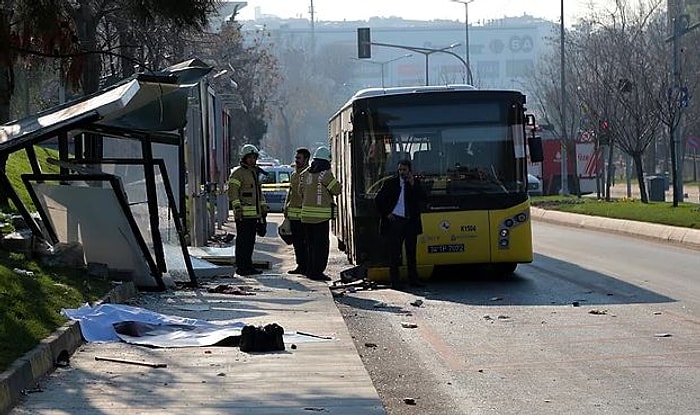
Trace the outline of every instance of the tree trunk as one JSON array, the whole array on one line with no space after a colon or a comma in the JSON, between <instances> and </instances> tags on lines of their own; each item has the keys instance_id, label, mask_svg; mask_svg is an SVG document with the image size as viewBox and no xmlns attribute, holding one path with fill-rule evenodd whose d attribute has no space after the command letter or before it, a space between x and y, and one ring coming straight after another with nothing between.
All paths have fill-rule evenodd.
<instances>
[{"instance_id":1,"label":"tree trunk","mask_svg":"<svg viewBox=\"0 0 700 415\"><path fill-rule=\"evenodd\" d=\"M12 66L8 66L6 67L0 67L0 124L4 124L10 121L10 104L14 87ZM6 211L10 208L9 197L4 188L0 185L0 210ZM5 175L7 159L7 155L3 154L0 158L0 173Z\"/></svg>"},{"instance_id":2,"label":"tree trunk","mask_svg":"<svg viewBox=\"0 0 700 415\"><path fill-rule=\"evenodd\" d=\"M614 172L614 159L613 161L614 153L614 143L611 139L608 145L608 159L606 175L605 192L605 200L610 202L611 198L611 189Z\"/></svg>"},{"instance_id":3,"label":"tree trunk","mask_svg":"<svg viewBox=\"0 0 700 415\"><path fill-rule=\"evenodd\" d=\"M571 177L573 184L574 193L579 197L581 197L581 191L580 180L578 172L578 158L576 146L576 141L571 140L567 148L567 159L570 160L573 167L573 171L568 172ZM572 184L569 184L570 189Z\"/></svg>"},{"instance_id":4,"label":"tree trunk","mask_svg":"<svg viewBox=\"0 0 700 415\"><path fill-rule=\"evenodd\" d=\"M641 201L643 203L647 203L649 202L648 198L647 191L644 181L643 163L642 158L642 154L638 153L634 153L632 156L637 178L640 191Z\"/></svg>"},{"instance_id":5,"label":"tree trunk","mask_svg":"<svg viewBox=\"0 0 700 415\"><path fill-rule=\"evenodd\" d=\"M75 15L77 31L81 44L82 49L89 52L85 57L85 64L82 74L82 85L83 93L86 95L96 92L99 88L101 73L101 56L97 51L97 26L98 22L95 10L84 0L81 0L81 4ZM102 138L92 134L83 134L84 146L84 158L95 161L102 159Z\"/></svg>"}]
</instances>

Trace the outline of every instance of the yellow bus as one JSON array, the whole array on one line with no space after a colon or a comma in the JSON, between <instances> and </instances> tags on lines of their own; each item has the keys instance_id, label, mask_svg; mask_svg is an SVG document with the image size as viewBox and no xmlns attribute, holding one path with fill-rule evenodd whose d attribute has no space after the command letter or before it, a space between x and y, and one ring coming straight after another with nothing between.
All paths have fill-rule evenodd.
<instances>
[{"instance_id":1,"label":"yellow bus","mask_svg":"<svg viewBox=\"0 0 700 415\"><path fill-rule=\"evenodd\" d=\"M542 159L542 145L538 138L525 136L526 124L534 125L534 117L525 114L525 96L517 91L481 90L465 85L376 88L360 90L332 116L329 122L329 143L333 153L332 172L342 181L343 190L338 200L338 214L332 225L340 249L345 252L351 264L360 265L366 270L368 279L378 281L388 279L388 253L378 231L379 218L374 203L374 198L383 181L396 173L398 160L411 160L414 175L421 183L428 197L422 211L423 233L418 237L417 258L420 278L428 278L436 266L466 264L487 264L500 274L511 274L519 264L533 261L532 237L527 184L527 154L534 163ZM401 272L405 276L405 262Z\"/></svg>"}]
</instances>

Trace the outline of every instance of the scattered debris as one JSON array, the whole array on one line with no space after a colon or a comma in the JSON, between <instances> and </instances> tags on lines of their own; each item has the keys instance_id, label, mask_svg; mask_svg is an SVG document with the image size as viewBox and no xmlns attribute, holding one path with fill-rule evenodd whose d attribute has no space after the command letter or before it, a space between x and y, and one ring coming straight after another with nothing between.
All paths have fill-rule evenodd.
<instances>
[{"instance_id":1,"label":"scattered debris","mask_svg":"<svg viewBox=\"0 0 700 415\"><path fill-rule=\"evenodd\" d=\"M212 288L209 288L207 291L211 293L217 293L237 295L255 295L255 293L248 291L247 287L241 286L234 286L230 284L220 284Z\"/></svg>"},{"instance_id":2,"label":"scattered debris","mask_svg":"<svg viewBox=\"0 0 700 415\"><path fill-rule=\"evenodd\" d=\"M417 307L421 307L423 303L423 300L420 299L416 299L416 300L410 303L410 305Z\"/></svg>"},{"instance_id":3,"label":"scattered debris","mask_svg":"<svg viewBox=\"0 0 700 415\"><path fill-rule=\"evenodd\" d=\"M374 348L378 347L376 343L374 343L366 342L364 345L369 348Z\"/></svg>"},{"instance_id":4,"label":"scattered debris","mask_svg":"<svg viewBox=\"0 0 700 415\"><path fill-rule=\"evenodd\" d=\"M334 338L330 336L326 336L318 335L314 334L305 332L297 331L296 334L298 335L312 337L322 339L331 340Z\"/></svg>"},{"instance_id":5,"label":"scattered debris","mask_svg":"<svg viewBox=\"0 0 700 415\"><path fill-rule=\"evenodd\" d=\"M305 407L304 410L307 411L324 412L326 412L326 410L325 408L315 407Z\"/></svg>"},{"instance_id":6,"label":"scattered debris","mask_svg":"<svg viewBox=\"0 0 700 415\"><path fill-rule=\"evenodd\" d=\"M227 232L223 234L217 234L212 237L213 241L216 243L222 244L227 244L232 242L235 238L235 234Z\"/></svg>"},{"instance_id":7,"label":"scattered debris","mask_svg":"<svg viewBox=\"0 0 700 415\"><path fill-rule=\"evenodd\" d=\"M404 398L404 403L408 405L416 405L416 400L413 398Z\"/></svg>"},{"instance_id":8,"label":"scattered debris","mask_svg":"<svg viewBox=\"0 0 700 415\"><path fill-rule=\"evenodd\" d=\"M401 326L404 328L408 328L412 329L413 328L417 328L418 326L417 324L409 322L401 322Z\"/></svg>"},{"instance_id":9,"label":"scattered debris","mask_svg":"<svg viewBox=\"0 0 700 415\"><path fill-rule=\"evenodd\" d=\"M219 373L218 372L216 376L222 377L226 376L226 374L222 372Z\"/></svg>"},{"instance_id":10,"label":"scattered debris","mask_svg":"<svg viewBox=\"0 0 700 415\"><path fill-rule=\"evenodd\" d=\"M296 350L297 348L296 344L291 344L290 348L293 350Z\"/></svg>"},{"instance_id":11,"label":"scattered debris","mask_svg":"<svg viewBox=\"0 0 700 415\"><path fill-rule=\"evenodd\" d=\"M373 308L385 308L389 306L384 302L378 302L373 305Z\"/></svg>"},{"instance_id":12,"label":"scattered debris","mask_svg":"<svg viewBox=\"0 0 700 415\"><path fill-rule=\"evenodd\" d=\"M483 369L479 369L478 371L479 373L483 373L485 371Z\"/></svg>"},{"instance_id":13,"label":"scattered debris","mask_svg":"<svg viewBox=\"0 0 700 415\"><path fill-rule=\"evenodd\" d=\"M489 300L492 301L500 301L503 299L500 297L493 297Z\"/></svg>"},{"instance_id":14,"label":"scattered debris","mask_svg":"<svg viewBox=\"0 0 700 415\"><path fill-rule=\"evenodd\" d=\"M360 265L344 270L340 272L340 278L341 282L346 283L350 283L355 281L366 280L367 276L367 269L363 266Z\"/></svg>"},{"instance_id":15,"label":"scattered debris","mask_svg":"<svg viewBox=\"0 0 700 415\"><path fill-rule=\"evenodd\" d=\"M39 384L36 384L34 388L30 389L22 389L21 392L22 395L26 395L34 393L39 393L43 392L43 390Z\"/></svg>"},{"instance_id":16,"label":"scattered debris","mask_svg":"<svg viewBox=\"0 0 700 415\"><path fill-rule=\"evenodd\" d=\"M484 319L488 321L490 321L495 320L489 315L484 315L483 318Z\"/></svg>"},{"instance_id":17,"label":"scattered debris","mask_svg":"<svg viewBox=\"0 0 700 415\"><path fill-rule=\"evenodd\" d=\"M27 270L18 268L15 268L14 267L13 272L19 275L27 276L32 277L30 276L34 276L34 272L32 271Z\"/></svg>"},{"instance_id":18,"label":"scattered debris","mask_svg":"<svg viewBox=\"0 0 700 415\"><path fill-rule=\"evenodd\" d=\"M580 306L580 302L579 301L575 301L573 302L572 303L573 307L578 307Z\"/></svg>"},{"instance_id":19,"label":"scattered debris","mask_svg":"<svg viewBox=\"0 0 700 415\"><path fill-rule=\"evenodd\" d=\"M350 282L342 282L342 276L340 281L335 281L328 287L332 290L344 290L344 292L348 292L353 293L359 290L372 290L377 288L378 286L376 282L363 279Z\"/></svg>"},{"instance_id":20,"label":"scattered debris","mask_svg":"<svg viewBox=\"0 0 700 415\"><path fill-rule=\"evenodd\" d=\"M105 361L119 363L137 365L150 367L155 368L164 368L168 365L164 363L157 363L138 361L130 360L115 358L95 356L95 361Z\"/></svg>"},{"instance_id":21,"label":"scattered debris","mask_svg":"<svg viewBox=\"0 0 700 415\"><path fill-rule=\"evenodd\" d=\"M657 333L653 336L658 337L672 337L672 334L668 333Z\"/></svg>"},{"instance_id":22,"label":"scattered debris","mask_svg":"<svg viewBox=\"0 0 700 415\"><path fill-rule=\"evenodd\" d=\"M589 314L598 315L606 315L608 311L607 310L593 309L591 310L589 310Z\"/></svg>"},{"instance_id":23,"label":"scattered debris","mask_svg":"<svg viewBox=\"0 0 700 415\"><path fill-rule=\"evenodd\" d=\"M657 311L652 314L654 315L662 315L662 312L658 311Z\"/></svg>"},{"instance_id":24,"label":"scattered debris","mask_svg":"<svg viewBox=\"0 0 700 415\"><path fill-rule=\"evenodd\" d=\"M497 318L497 319L502 320L506 320L510 319L510 317L506 315L499 315Z\"/></svg>"},{"instance_id":25,"label":"scattered debris","mask_svg":"<svg viewBox=\"0 0 700 415\"><path fill-rule=\"evenodd\" d=\"M70 356L67 350L62 350L57 357L54 363L55 367L57 367L64 368L69 366L70 364Z\"/></svg>"}]
</instances>

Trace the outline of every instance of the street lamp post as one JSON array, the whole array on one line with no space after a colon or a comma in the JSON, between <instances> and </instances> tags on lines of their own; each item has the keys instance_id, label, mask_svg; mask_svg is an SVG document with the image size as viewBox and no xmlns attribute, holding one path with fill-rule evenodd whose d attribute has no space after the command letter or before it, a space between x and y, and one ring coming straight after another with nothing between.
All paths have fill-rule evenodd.
<instances>
[{"instance_id":1,"label":"street lamp post","mask_svg":"<svg viewBox=\"0 0 700 415\"><path fill-rule=\"evenodd\" d=\"M460 3L464 5L465 9L465 57L466 65L468 69L467 74L468 80L468 84L473 84L472 73L470 69L469 32L469 15L468 8L469 4L476 0L450 0L453 2Z\"/></svg>"},{"instance_id":2,"label":"street lamp post","mask_svg":"<svg viewBox=\"0 0 700 415\"><path fill-rule=\"evenodd\" d=\"M465 65L467 75L468 77L471 73L466 61L461 57L455 53L448 50L460 45L460 43L454 43L446 47L438 49L419 47L406 46L393 44L375 42L371 42L371 45L403 49L422 54L425 56L425 86L429 85L429 55L439 52L445 53L455 57Z\"/></svg>"},{"instance_id":3,"label":"street lamp post","mask_svg":"<svg viewBox=\"0 0 700 415\"><path fill-rule=\"evenodd\" d=\"M385 86L384 77L385 73L384 69L386 65L395 61L405 58L413 56L412 54L404 54L404 55L396 57L392 59L385 61L377 61L362 59L352 58L355 60L372 64L376 64L381 66L381 87L384 88Z\"/></svg>"},{"instance_id":4,"label":"street lamp post","mask_svg":"<svg viewBox=\"0 0 700 415\"><path fill-rule=\"evenodd\" d=\"M561 195L569 195L568 176L567 142L566 109L565 66L565 37L564 14L564 0L561 0L560 13L560 70L561 116L561 159L561 178L560 182L561 186Z\"/></svg>"},{"instance_id":5,"label":"street lamp post","mask_svg":"<svg viewBox=\"0 0 700 415\"><path fill-rule=\"evenodd\" d=\"M449 46L442 48L438 49L416 48L415 52L423 54L425 57L425 85L428 86L429 84L429 55L439 52L444 52L455 47L459 45L459 43L456 43Z\"/></svg>"}]
</instances>

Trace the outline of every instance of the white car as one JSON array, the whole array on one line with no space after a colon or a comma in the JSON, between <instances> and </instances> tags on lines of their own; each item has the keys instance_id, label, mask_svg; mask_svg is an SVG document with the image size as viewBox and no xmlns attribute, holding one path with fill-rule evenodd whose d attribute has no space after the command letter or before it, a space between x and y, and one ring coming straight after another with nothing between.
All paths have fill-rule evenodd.
<instances>
[{"instance_id":1,"label":"white car","mask_svg":"<svg viewBox=\"0 0 700 415\"><path fill-rule=\"evenodd\" d=\"M527 189L529 196L543 196L543 190L542 181L537 177L531 174L528 174Z\"/></svg>"},{"instance_id":2,"label":"white car","mask_svg":"<svg viewBox=\"0 0 700 415\"><path fill-rule=\"evenodd\" d=\"M263 196L264 196L270 212L282 212L284 208L284 203L289 189L290 179L293 169L291 166L262 166L261 169L266 172L260 174L260 180Z\"/></svg>"}]
</instances>

